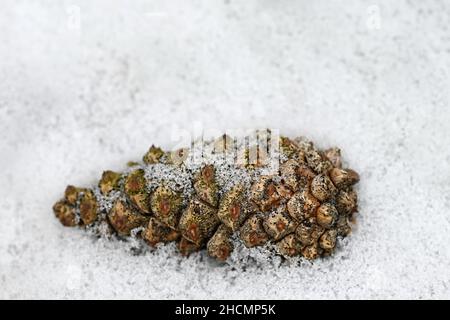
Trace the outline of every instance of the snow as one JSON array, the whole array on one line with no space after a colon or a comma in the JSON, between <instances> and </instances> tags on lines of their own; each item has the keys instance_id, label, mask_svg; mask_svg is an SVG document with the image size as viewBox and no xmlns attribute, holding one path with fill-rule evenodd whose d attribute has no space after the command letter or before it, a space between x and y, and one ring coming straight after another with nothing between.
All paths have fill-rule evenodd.
<instances>
[{"instance_id":1,"label":"snow","mask_svg":"<svg viewBox=\"0 0 450 320\"><path fill-rule=\"evenodd\" d=\"M449 4L444 1L415 2L407 1L213 1L135 1L125 4L119 1L3 1L0 16L0 182L0 298L284 298L288 299L339 298L450 298L450 170L449 125L450 71ZM171 150L182 146L185 133L195 134L199 127L218 132L242 128L276 128L288 136L304 135L323 147L340 146L346 163L361 174L358 190L360 212L355 232L341 243L336 256L311 263L280 264L277 258L268 262L263 252L238 247L227 266L219 265L199 254L183 259L172 245L163 246L138 252L136 241L95 240L82 230L61 227L50 210L68 183L81 186L95 184L104 169L122 171L129 160L139 160L152 143Z\"/></svg>"}]
</instances>

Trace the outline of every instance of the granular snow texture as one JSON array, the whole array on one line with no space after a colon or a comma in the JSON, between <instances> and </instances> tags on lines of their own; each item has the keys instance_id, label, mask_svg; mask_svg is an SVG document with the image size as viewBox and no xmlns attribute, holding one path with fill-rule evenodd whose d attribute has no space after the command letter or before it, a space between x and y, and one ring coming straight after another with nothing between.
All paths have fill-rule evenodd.
<instances>
[{"instance_id":1,"label":"granular snow texture","mask_svg":"<svg viewBox=\"0 0 450 320\"><path fill-rule=\"evenodd\" d=\"M3 0L0 15L0 195L0 298L275 298L298 299L329 298L450 298L450 104L450 5L448 1L233 1L80 1L29 1ZM305 135L321 147L340 146L345 159L362 177L357 189L360 201L357 228L332 258L293 265L264 260L254 251L239 249L227 265L220 266L201 254L182 259L171 244L139 253L134 242L96 241L81 229L62 228L50 209L68 183L81 186L94 184L104 169L122 170L128 160L139 160L153 142L165 148L179 147L179 134L200 127L221 131L236 128L277 128L289 136Z\"/></svg>"}]
</instances>

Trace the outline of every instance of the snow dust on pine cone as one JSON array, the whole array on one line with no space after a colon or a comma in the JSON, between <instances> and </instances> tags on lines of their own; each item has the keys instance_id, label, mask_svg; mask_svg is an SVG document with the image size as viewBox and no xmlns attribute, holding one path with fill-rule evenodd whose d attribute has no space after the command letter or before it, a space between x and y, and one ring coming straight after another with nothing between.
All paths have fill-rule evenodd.
<instances>
[{"instance_id":1,"label":"snow dust on pine cone","mask_svg":"<svg viewBox=\"0 0 450 320\"><path fill-rule=\"evenodd\" d=\"M359 181L359 175L353 170L343 167L340 148L320 150L310 141L304 138L293 139L272 134L270 130L255 131L254 139L239 139L224 135L210 141L196 140L191 149L166 151L152 145L143 157L142 162L130 162L124 172L104 171L97 185L87 188L67 186L63 198L53 206L54 214L64 226L84 228L99 236L113 236L121 238L138 237L152 248L163 243L176 242L180 254L186 256L201 250L221 262L227 261L236 246L267 248L268 252L288 259L298 256L309 260L332 255L339 239L350 235L352 217L357 210L357 195L352 186Z\"/></svg>"}]
</instances>

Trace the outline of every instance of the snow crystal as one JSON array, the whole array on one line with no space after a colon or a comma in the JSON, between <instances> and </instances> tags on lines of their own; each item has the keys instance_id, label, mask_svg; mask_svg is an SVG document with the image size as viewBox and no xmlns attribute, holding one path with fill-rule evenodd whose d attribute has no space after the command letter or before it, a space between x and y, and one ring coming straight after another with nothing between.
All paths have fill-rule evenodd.
<instances>
[{"instance_id":1,"label":"snow crystal","mask_svg":"<svg viewBox=\"0 0 450 320\"><path fill-rule=\"evenodd\" d=\"M450 4L445 1L300 1L137 1L118 6L107 0L70 2L81 9L77 27L64 2L3 0L0 15L0 122L0 217L0 298L32 298L253 299L273 299L450 298L450 195L449 100L450 66L448 27ZM185 258L177 254L174 243L153 248L141 245L138 240L87 236L85 230L62 227L50 210L68 183L79 186L95 185L104 169L120 172L127 161L139 159L152 143L170 151L186 145L178 133L195 131L196 122L220 134L231 128L277 128L287 136L306 135L322 147L340 146L344 160L362 176L357 188L360 213L352 236L341 241L334 256L311 263L303 260L284 263L269 253L270 247L249 250L238 243L227 265L218 264L201 252ZM184 193L193 192L185 181L201 164L187 162L188 172L145 171L156 180L168 174L175 176ZM230 177L225 162L216 175L226 190L237 181L250 181L253 177L236 169ZM109 208L117 195L103 197L96 193L102 208ZM366 10L375 4L381 10ZM378 20L376 27L367 21ZM100 227L108 235L106 225Z\"/></svg>"}]
</instances>

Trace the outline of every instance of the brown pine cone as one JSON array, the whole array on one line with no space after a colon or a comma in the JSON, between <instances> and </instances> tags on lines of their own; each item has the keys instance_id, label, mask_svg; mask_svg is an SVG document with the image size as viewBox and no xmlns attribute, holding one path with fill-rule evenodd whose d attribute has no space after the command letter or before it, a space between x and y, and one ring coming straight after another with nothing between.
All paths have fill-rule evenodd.
<instances>
[{"instance_id":1,"label":"brown pine cone","mask_svg":"<svg viewBox=\"0 0 450 320\"><path fill-rule=\"evenodd\" d=\"M75 226L92 227L109 224L112 231L122 237L127 237L138 233L150 246L175 241L181 254L186 255L204 249L212 257L220 261L226 261L234 249L237 240L249 248L274 244L279 254L287 258L298 256L311 260L332 254L340 237L346 237L352 229L349 223L357 209L357 196L352 186L359 181L359 175L353 170L343 167L340 148L333 148L323 151L318 149L309 141L303 138L290 139L286 137L279 138L279 150L268 150L273 138L268 130L258 132L257 140L261 145L243 145L227 135L202 144L200 163L197 149L180 149L170 153L152 145L143 158L143 163L132 163L130 168L122 173L105 170L97 186L90 188L67 187L63 198L53 206L54 213L64 226ZM241 154L248 158L246 162L233 163ZM249 161L255 149L256 162ZM275 162L278 170L272 169ZM211 150L211 154L206 154L205 150Z\"/></svg>"}]
</instances>

